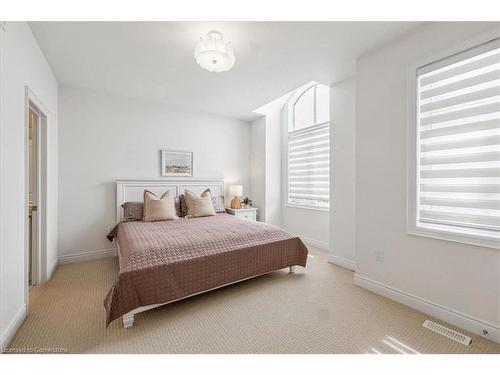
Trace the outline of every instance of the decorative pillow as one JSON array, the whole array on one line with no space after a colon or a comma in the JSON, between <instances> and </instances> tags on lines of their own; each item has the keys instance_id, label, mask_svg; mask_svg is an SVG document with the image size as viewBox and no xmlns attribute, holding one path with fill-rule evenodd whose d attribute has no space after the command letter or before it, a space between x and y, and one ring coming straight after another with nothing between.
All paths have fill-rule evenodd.
<instances>
[{"instance_id":1,"label":"decorative pillow","mask_svg":"<svg viewBox=\"0 0 500 375\"><path fill-rule=\"evenodd\" d=\"M187 213L186 218L192 218L208 216L212 216L216 215L212 201L211 193L209 189L207 189L199 196L191 192L186 190L184 194L187 207Z\"/></svg>"},{"instance_id":2,"label":"decorative pillow","mask_svg":"<svg viewBox=\"0 0 500 375\"><path fill-rule=\"evenodd\" d=\"M153 193L145 189L144 194L144 200L143 211L144 221L148 222L153 221L172 220L177 218L175 207L175 199L172 193L169 191L163 194L161 198L159 198Z\"/></svg>"},{"instance_id":3,"label":"decorative pillow","mask_svg":"<svg viewBox=\"0 0 500 375\"><path fill-rule=\"evenodd\" d=\"M187 206L185 196L186 195L182 194L180 195L179 196L179 210L180 214L177 216L181 217L185 217L187 214Z\"/></svg>"},{"instance_id":4,"label":"decorative pillow","mask_svg":"<svg viewBox=\"0 0 500 375\"><path fill-rule=\"evenodd\" d=\"M212 202L214 209L215 212L218 213L226 212L224 205L224 197L222 196L218 196L216 197L212 197Z\"/></svg>"},{"instance_id":5,"label":"decorative pillow","mask_svg":"<svg viewBox=\"0 0 500 375\"><path fill-rule=\"evenodd\" d=\"M122 206L124 210L123 217L123 221L142 221L143 219L143 203L141 202L127 202L121 205Z\"/></svg>"}]
</instances>

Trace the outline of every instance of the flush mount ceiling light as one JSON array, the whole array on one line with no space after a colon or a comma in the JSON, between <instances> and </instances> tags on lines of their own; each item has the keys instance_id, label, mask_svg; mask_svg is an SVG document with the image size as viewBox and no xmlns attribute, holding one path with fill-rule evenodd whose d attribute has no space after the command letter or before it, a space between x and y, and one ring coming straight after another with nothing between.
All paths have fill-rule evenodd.
<instances>
[{"instance_id":1,"label":"flush mount ceiling light","mask_svg":"<svg viewBox=\"0 0 500 375\"><path fill-rule=\"evenodd\" d=\"M196 46L194 55L197 62L201 67L211 72L221 72L226 71L232 68L235 62L235 58L233 49L230 43L223 40L223 35L218 31L214 30L208 32L206 38L201 38Z\"/></svg>"}]
</instances>

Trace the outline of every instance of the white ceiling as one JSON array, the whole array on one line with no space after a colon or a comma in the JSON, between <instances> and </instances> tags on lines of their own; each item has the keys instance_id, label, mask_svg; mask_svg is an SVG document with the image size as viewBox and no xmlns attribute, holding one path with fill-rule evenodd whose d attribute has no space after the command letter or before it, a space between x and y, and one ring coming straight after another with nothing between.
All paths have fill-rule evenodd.
<instances>
[{"instance_id":1,"label":"white ceiling","mask_svg":"<svg viewBox=\"0 0 500 375\"><path fill-rule=\"evenodd\" d=\"M354 74L354 62L356 58L366 52L390 41L418 26L417 22L229 22L221 23L199 22L30 22L33 32L60 83L83 87L127 96L166 103L170 105L248 120L256 116L253 110L286 93L312 80L329 85ZM220 30L226 39L232 41L237 61L231 71L220 73L211 73L200 68L194 60L193 52L197 39L211 29Z\"/></svg>"}]
</instances>

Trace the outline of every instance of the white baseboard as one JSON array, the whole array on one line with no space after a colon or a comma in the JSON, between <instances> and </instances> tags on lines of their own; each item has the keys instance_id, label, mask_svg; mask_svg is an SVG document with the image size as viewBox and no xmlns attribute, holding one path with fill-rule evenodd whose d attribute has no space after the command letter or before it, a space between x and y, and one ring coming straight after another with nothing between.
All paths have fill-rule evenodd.
<instances>
[{"instance_id":1,"label":"white baseboard","mask_svg":"<svg viewBox=\"0 0 500 375\"><path fill-rule=\"evenodd\" d=\"M12 339L22 324L26 317L27 310L25 304L23 304L11 321L8 325L5 331L1 333L0 338L0 353L2 353L4 349L6 349Z\"/></svg>"},{"instance_id":2,"label":"white baseboard","mask_svg":"<svg viewBox=\"0 0 500 375\"><path fill-rule=\"evenodd\" d=\"M304 236L296 235L299 236L304 243L305 244L309 246L315 247L324 250L329 250L329 246L327 242L325 242L318 240L310 238Z\"/></svg>"},{"instance_id":3,"label":"white baseboard","mask_svg":"<svg viewBox=\"0 0 500 375\"><path fill-rule=\"evenodd\" d=\"M328 256L328 262L334 264L352 271L355 271L355 262L351 260L350 260L330 254Z\"/></svg>"},{"instance_id":4,"label":"white baseboard","mask_svg":"<svg viewBox=\"0 0 500 375\"><path fill-rule=\"evenodd\" d=\"M116 248L110 248L112 249L107 249L91 251L87 252L77 253L59 256L59 264L66 264L79 262L98 259L116 256Z\"/></svg>"},{"instance_id":5,"label":"white baseboard","mask_svg":"<svg viewBox=\"0 0 500 375\"><path fill-rule=\"evenodd\" d=\"M500 326L482 320L416 296L396 289L362 276L355 274L353 280L354 284L375 293L420 311L436 318L483 337L495 342L500 343ZM484 330L488 332L485 336L483 333Z\"/></svg>"}]
</instances>

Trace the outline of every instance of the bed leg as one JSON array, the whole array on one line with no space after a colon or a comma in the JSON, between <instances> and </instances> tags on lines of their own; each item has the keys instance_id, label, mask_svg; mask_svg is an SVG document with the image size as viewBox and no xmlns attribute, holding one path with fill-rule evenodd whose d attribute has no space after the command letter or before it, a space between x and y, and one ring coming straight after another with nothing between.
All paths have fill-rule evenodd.
<instances>
[{"instance_id":1,"label":"bed leg","mask_svg":"<svg viewBox=\"0 0 500 375\"><path fill-rule=\"evenodd\" d=\"M132 327L134 323L134 314L126 314L122 316L123 323L124 329Z\"/></svg>"},{"instance_id":2,"label":"bed leg","mask_svg":"<svg viewBox=\"0 0 500 375\"><path fill-rule=\"evenodd\" d=\"M289 269L289 273L294 274L295 272L295 266L290 266Z\"/></svg>"}]
</instances>

